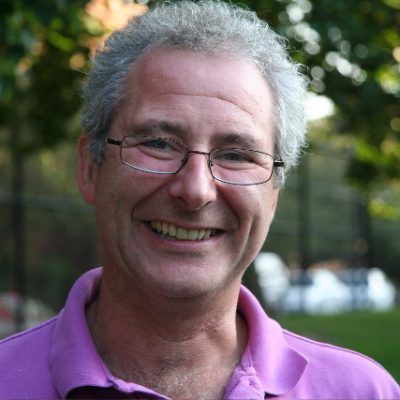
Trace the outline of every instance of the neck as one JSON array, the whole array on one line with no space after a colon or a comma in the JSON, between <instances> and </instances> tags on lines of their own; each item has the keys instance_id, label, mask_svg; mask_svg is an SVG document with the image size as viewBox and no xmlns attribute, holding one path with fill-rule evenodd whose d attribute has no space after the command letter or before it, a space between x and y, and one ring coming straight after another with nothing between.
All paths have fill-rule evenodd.
<instances>
[{"instance_id":1,"label":"neck","mask_svg":"<svg viewBox=\"0 0 400 400\"><path fill-rule=\"evenodd\" d=\"M96 346L101 357L112 373L122 379L144 385L176 399L180 397L197 397L195 386L199 386L199 390L204 392L204 381L210 386L210 378L215 382L217 387L212 394L215 398L220 397L230 375L239 361L247 340L246 325L236 312L239 285L228 293L191 299L151 298L142 298L138 296L114 296L103 280L98 299L88 308L88 322ZM182 387L188 390L190 385L190 393L183 392ZM171 387L171 381L177 384Z\"/></svg>"}]
</instances>

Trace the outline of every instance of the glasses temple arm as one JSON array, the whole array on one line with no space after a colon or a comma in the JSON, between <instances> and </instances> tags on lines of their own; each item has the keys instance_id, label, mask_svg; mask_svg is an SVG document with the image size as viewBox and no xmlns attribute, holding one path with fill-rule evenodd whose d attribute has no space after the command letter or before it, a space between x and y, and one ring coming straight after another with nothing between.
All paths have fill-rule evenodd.
<instances>
[{"instance_id":1,"label":"glasses temple arm","mask_svg":"<svg viewBox=\"0 0 400 400\"><path fill-rule=\"evenodd\" d=\"M122 142L122 141L110 138L106 137L108 138L105 138L106 143L118 146L121 146Z\"/></svg>"}]
</instances>

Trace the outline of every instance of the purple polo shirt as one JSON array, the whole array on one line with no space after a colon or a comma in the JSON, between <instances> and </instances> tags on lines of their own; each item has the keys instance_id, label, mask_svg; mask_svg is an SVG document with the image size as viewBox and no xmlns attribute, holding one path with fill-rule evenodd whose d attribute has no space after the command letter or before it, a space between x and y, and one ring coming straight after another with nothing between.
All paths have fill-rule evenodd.
<instances>
[{"instance_id":1,"label":"purple polo shirt","mask_svg":"<svg viewBox=\"0 0 400 400\"><path fill-rule=\"evenodd\" d=\"M369 358L352 351L313 341L283 330L278 323L268 317L254 296L242 286L238 306L238 310L247 322L249 330L249 340L239 366L234 371L226 388L224 398L236 400L273 398L280 399L400 399L400 388L384 368ZM166 399L166 397L134 383L122 381L110 373L96 352L85 318L85 306L95 298L101 275L101 268L87 272L77 280L70 293L64 309L54 318L34 328L0 341L0 399L106 398Z\"/></svg>"}]
</instances>

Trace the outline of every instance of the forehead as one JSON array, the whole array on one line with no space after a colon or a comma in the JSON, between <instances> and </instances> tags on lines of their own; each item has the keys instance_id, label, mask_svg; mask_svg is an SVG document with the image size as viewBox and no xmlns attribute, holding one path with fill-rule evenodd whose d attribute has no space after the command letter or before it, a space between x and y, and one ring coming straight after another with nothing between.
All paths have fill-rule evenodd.
<instances>
[{"instance_id":1,"label":"forehead","mask_svg":"<svg viewBox=\"0 0 400 400\"><path fill-rule=\"evenodd\" d=\"M261 130L273 131L274 109L273 94L267 82L255 65L244 59L221 56L215 57L191 51L182 51L160 48L152 51L136 63L127 80L125 85L119 114L136 122L142 118L149 118L149 114L153 113L153 118L163 117L174 118L181 118L180 123L190 123L211 122L215 125L227 124L248 126L253 125ZM184 121L186 117L189 121Z\"/></svg>"},{"instance_id":2,"label":"forehead","mask_svg":"<svg viewBox=\"0 0 400 400\"><path fill-rule=\"evenodd\" d=\"M128 81L127 89L129 90L130 83L134 83L133 87L140 89L158 91L169 89L180 90L184 93L196 94L200 95L204 94L224 98L228 100L250 101L252 107L256 106L264 108L269 105L272 95L269 85L256 66L243 58L223 56L211 56L200 52L159 48L154 50L139 60L135 65ZM163 85L159 86L162 81Z\"/></svg>"}]
</instances>

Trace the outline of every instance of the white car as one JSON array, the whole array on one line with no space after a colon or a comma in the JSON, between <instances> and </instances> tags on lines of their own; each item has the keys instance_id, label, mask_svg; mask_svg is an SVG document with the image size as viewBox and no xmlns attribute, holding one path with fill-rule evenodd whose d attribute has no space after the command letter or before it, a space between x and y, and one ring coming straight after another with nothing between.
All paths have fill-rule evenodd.
<instances>
[{"instance_id":1,"label":"white car","mask_svg":"<svg viewBox=\"0 0 400 400\"><path fill-rule=\"evenodd\" d=\"M338 275L342 282L343 282L351 289L352 297L352 308L357 309L388 310L394 307L396 298L396 289L381 269L375 268L368 269L364 268L350 268L340 272Z\"/></svg>"},{"instance_id":2,"label":"white car","mask_svg":"<svg viewBox=\"0 0 400 400\"><path fill-rule=\"evenodd\" d=\"M279 309L283 312L288 313L325 314L332 314L342 312L351 309L352 299L351 289L345 283L341 282L337 276L329 270L325 269L312 269L303 274L298 281L291 285L281 300Z\"/></svg>"}]
</instances>

